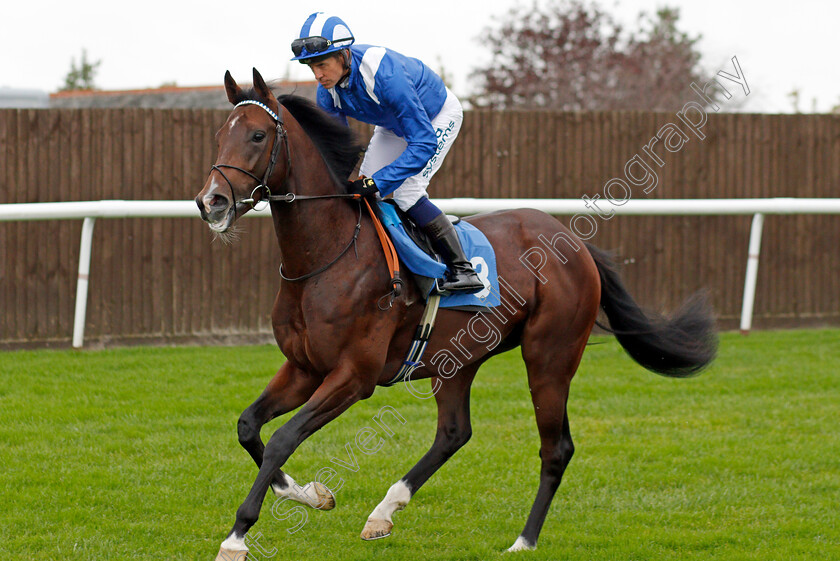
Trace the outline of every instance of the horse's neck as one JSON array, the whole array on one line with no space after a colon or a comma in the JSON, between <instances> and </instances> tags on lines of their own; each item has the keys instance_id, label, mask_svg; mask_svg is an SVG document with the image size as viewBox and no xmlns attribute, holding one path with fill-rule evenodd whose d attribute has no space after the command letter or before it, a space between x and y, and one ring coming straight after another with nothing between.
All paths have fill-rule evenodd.
<instances>
[{"instance_id":1,"label":"horse's neck","mask_svg":"<svg viewBox=\"0 0 840 561\"><path fill-rule=\"evenodd\" d=\"M272 213L284 270L290 276L303 275L329 262L345 247L352 238L358 218L358 205L348 203L346 199L299 200L291 203L281 202L272 203ZM306 150L307 158L302 153L298 158L293 151L291 171L284 190L299 196L313 196L335 194L337 190L331 175L319 155Z\"/></svg>"}]
</instances>

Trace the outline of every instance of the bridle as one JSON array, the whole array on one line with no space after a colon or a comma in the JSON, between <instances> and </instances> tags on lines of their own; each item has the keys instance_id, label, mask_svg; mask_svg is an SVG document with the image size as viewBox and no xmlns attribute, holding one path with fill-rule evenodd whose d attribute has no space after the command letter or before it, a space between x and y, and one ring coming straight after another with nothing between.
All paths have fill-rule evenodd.
<instances>
[{"instance_id":1,"label":"bridle","mask_svg":"<svg viewBox=\"0 0 840 561\"><path fill-rule=\"evenodd\" d=\"M259 190L264 190L266 196L259 200L262 201L291 203L297 201L321 199L340 198L360 200L360 195L342 193L323 195L300 195L290 192L283 195L273 195L268 183L275 167L281 144L285 146L286 160L286 173L281 185L286 183L291 169L291 157L287 132L282 119L282 112L278 115L263 103L255 100L245 100L235 105L234 109L244 105L255 105L265 110L275 123L275 139L272 147L268 165L262 179L251 172L242 168L227 164L216 164L211 167L211 172L218 171L228 184L235 205L249 204L253 209L257 202L254 196ZM221 168L233 169L247 175L259 183L252 191L250 196L237 201L232 183L224 173Z\"/></svg>"},{"instance_id":2,"label":"bridle","mask_svg":"<svg viewBox=\"0 0 840 561\"><path fill-rule=\"evenodd\" d=\"M253 209L257 203L255 196L258 191L265 190L266 197L259 199L272 201L272 194L268 182L275 168L281 144L285 146L286 158L286 175L282 183L285 184L291 169L291 157L287 132L282 119L282 112L278 115L263 103L255 100L245 100L235 105L234 110L244 105L256 105L266 111L275 123L275 137L268 164L262 180L253 173L237 166L226 164L214 164L211 168L211 172L216 171L220 173L227 183L230 189L234 208L241 205L250 204ZM222 170L222 168L234 169L256 180L258 184L252 191L249 197L237 201L232 183Z\"/></svg>"},{"instance_id":3,"label":"bridle","mask_svg":"<svg viewBox=\"0 0 840 561\"><path fill-rule=\"evenodd\" d=\"M254 100L245 100L235 105L234 109L244 105L255 105L265 110L275 123L275 137L268 164L262 179L251 172L237 166L226 164L214 164L211 168L211 175L215 170L222 175L230 188L235 213L237 206L250 205L253 209L258 202L255 197L256 193L262 190L265 194L259 201L291 203L297 201L338 198L357 200L359 207L358 220L351 240L336 258L325 265L309 273L296 277L286 277L280 264L280 275L283 280L290 282L299 282L313 277L327 270L345 255L355 245L361 229L362 213L362 197L358 194L342 193L323 195L299 195L290 192L283 195L273 195L268 183L275 167L281 145L285 145L286 161L285 175L280 185L286 185L291 169L291 157L287 132L282 119L282 111L279 115L273 111L264 103ZM402 284L399 274L399 265L396 251L384 231L369 203L364 201L373 220L383 246L391 275L392 292L389 307L393 302L393 298L400 295ZM233 169L250 177L259 183L251 192L250 197L237 200L232 183L221 168Z\"/></svg>"}]
</instances>

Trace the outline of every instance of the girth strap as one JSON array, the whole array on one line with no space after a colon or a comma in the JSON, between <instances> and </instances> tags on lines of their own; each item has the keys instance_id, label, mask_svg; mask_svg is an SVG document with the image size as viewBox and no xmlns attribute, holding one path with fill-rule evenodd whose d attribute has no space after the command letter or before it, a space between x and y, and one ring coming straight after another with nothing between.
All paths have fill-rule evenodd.
<instances>
[{"instance_id":1,"label":"girth strap","mask_svg":"<svg viewBox=\"0 0 840 561\"><path fill-rule=\"evenodd\" d=\"M393 299L401 295L403 282L400 277L399 260L396 250L384 227L368 201L365 197L364 201L369 212L383 249L391 278L390 282L392 287Z\"/></svg>"}]
</instances>

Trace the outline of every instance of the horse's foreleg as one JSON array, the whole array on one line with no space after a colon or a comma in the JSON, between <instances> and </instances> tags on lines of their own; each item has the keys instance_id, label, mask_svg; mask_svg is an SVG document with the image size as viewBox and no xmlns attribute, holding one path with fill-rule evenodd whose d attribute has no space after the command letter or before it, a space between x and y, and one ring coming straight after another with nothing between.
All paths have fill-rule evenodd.
<instances>
[{"instance_id":1,"label":"horse's foreleg","mask_svg":"<svg viewBox=\"0 0 840 561\"><path fill-rule=\"evenodd\" d=\"M260 430L267 422L300 406L310 398L320 383L320 378L310 375L286 361L261 394L241 415L238 422L238 432L239 442L255 461L257 467L261 467L263 462L264 445L260 435ZM329 510L335 507L334 497L324 486L316 482L311 483L302 488L289 475L277 470L270 487L278 497L285 497L322 510Z\"/></svg>"},{"instance_id":2,"label":"horse's foreleg","mask_svg":"<svg viewBox=\"0 0 840 561\"><path fill-rule=\"evenodd\" d=\"M244 539L248 530L257 522L265 495L279 470L298 446L307 438L356 402L371 395L376 382L363 380L359 374L348 368L334 371L328 375L306 403L289 421L275 431L265 446L261 465L256 479L247 497L237 511L235 523L231 532L223 543L217 560L225 559L238 552L247 551Z\"/></svg>"},{"instance_id":3,"label":"horse's foreleg","mask_svg":"<svg viewBox=\"0 0 840 561\"><path fill-rule=\"evenodd\" d=\"M372 540L387 537L391 532L393 526L392 517L394 513L404 508L415 492L459 449L471 438L471 431L469 405L469 395L470 387L478 367L473 364L462 369L451 379L440 379L441 384L435 396L438 409L438 426L434 442L429 450L411 470L399 481L390 487L385 497L369 516L361 535L363 540Z\"/></svg>"}]
</instances>

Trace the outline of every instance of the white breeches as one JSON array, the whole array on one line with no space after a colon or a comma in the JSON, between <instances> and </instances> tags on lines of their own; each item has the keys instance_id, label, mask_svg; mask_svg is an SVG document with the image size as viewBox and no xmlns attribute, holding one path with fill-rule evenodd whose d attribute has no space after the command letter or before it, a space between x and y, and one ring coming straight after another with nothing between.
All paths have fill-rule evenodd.
<instances>
[{"instance_id":1,"label":"white breeches","mask_svg":"<svg viewBox=\"0 0 840 561\"><path fill-rule=\"evenodd\" d=\"M440 112L431 121L437 137L437 148L435 153L421 172L407 179L393 193L393 198L401 210L406 211L424 196L427 196L427 188L432 177L442 165L444 159L460 130L463 120L463 110L457 97L447 89L448 95ZM360 174L368 177L397 159L407 147L407 142L388 129L376 126L360 168Z\"/></svg>"}]
</instances>

